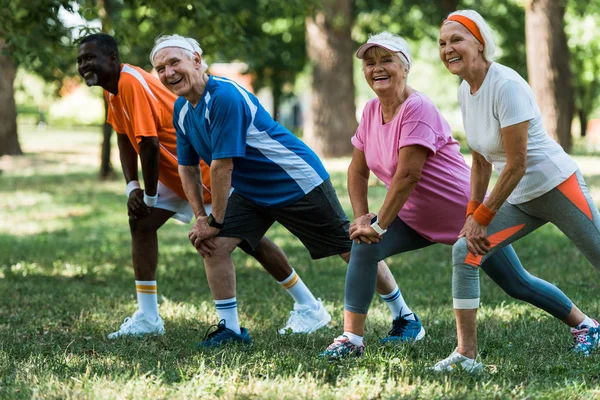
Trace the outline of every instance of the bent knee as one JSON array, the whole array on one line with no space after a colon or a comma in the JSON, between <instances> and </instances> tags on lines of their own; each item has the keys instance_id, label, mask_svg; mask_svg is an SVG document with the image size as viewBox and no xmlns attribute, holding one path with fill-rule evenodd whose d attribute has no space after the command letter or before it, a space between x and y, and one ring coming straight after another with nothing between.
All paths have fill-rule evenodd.
<instances>
[{"instance_id":1,"label":"bent knee","mask_svg":"<svg viewBox=\"0 0 600 400\"><path fill-rule=\"evenodd\" d=\"M452 252L453 265L464 264L465 260L468 256L469 252L467 245L467 241L465 237L461 238L453 245Z\"/></svg>"}]
</instances>

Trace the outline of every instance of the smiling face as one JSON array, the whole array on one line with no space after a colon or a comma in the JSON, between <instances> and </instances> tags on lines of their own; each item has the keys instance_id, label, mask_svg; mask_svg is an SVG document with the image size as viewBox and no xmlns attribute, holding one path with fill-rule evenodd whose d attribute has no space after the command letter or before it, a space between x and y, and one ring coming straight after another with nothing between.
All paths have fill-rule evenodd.
<instances>
[{"instance_id":1,"label":"smiling face","mask_svg":"<svg viewBox=\"0 0 600 400\"><path fill-rule=\"evenodd\" d=\"M154 57L154 65L160 80L166 87L179 96L182 96L193 102L197 101L196 95L203 92L203 71L201 63L201 56L196 53L191 60L189 53L184 49L173 47L167 47L158 51Z\"/></svg>"},{"instance_id":2,"label":"smiling face","mask_svg":"<svg viewBox=\"0 0 600 400\"><path fill-rule=\"evenodd\" d=\"M90 41L79 46L77 60L79 74L84 78L86 85L90 86L100 86L104 87L108 84L115 73L118 74L119 68L119 62L116 54L105 54L96 41Z\"/></svg>"},{"instance_id":3,"label":"smiling face","mask_svg":"<svg viewBox=\"0 0 600 400\"><path fill-rule=\"evenodd\" d=\"M363 59L363 71L366 81L375 93L379 96L399 92L406 84L406 79L408 70L397 55L387 50L380 47L373 47L365 52Z\"/></svg>"},{"instance_id":4,"label":"smiling face","mask_svg":"<svg viewBox=\"0 0 600 400\"><path fill-rule=\"evenodd\" d=\"M440 30L439 43L440 58L448 70L454 74L463 77L469 73L471 69L479 63L486 62L483 54L484 46L478 42L468 29L458 22L452 21L443 24Z\"/></svg>"}]
</instances>

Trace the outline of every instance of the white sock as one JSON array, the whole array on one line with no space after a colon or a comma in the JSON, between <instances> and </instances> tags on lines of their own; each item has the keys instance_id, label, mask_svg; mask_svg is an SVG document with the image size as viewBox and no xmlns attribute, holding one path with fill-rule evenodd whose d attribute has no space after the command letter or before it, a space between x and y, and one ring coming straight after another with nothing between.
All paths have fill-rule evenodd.
<instances>
[{"instance_id":1,"label":"white sock","mask_svg":"<svg viewBox=\"0 0 600 400\"><path fill-rule=\"evenodd\" d=\"M233 331L238 334L242 333L241 332L238 316L237 304L236 297L232 297L234 298L219 300L214 300L217 311L219 317L219 321L225 320L225 324L227 328Z\"/></svg>"},{"instance_id":2,"label":"white sock","mask_svg":"<svg viewBox=\"0 0 600 400\"><path fill-rule=\"evenodd\" d=\"M357 346L362 346L363 344L363 337L352 333L350 332L344 332L343 335L347 337L350 341L353 344Z\"/></svg>"},{"instance_id":3,"label":"white sock","mask_svg":"<svg viewBox=\"0 0 600 400\"><path fill-rule=\"evenodd\" d=\"M406 303L397 285L396 288L390 293L386 295L379 295L385 301L389 308L394 319L402 315L410 314L405 318L411 320L415 320L414 316L411 310Z\"/></svg>"},{"instance_id":4,"label":"white sock","mask_svg":"<svg viewBox=\"0 0 600 400\"><path fill-rule=\"evenodd\" d=\"M279 283L291 296L297 304L307 306L313 309L317 309L319 305L316 299L308 288L304 283L297 273L293 270L289 277Z\"/></svg>"},{"instance_id":5,"label":"white sock","mask_svg":"<svg viewBox=\"0 0 600 400\"><path fill-rule=\"evenodd\" d=\"M586 315L583 321L575 328L571 328L571 330L577 329L581 329L582 326L595 327L596 327L596 324L593 319L592 319Z\"/></svg>"},{"instance_id":6,"label":"white sock","mask_svg":"<svg viewBox=\"0 0 600 400\"><path fill-rule=\"evenodd\" d=\"M157 291L157 285L156 281L141 281L135 280L138 304L138 309L146 316L152 321L156 320L159 316L158 312Z\"/></svg>"}]
</instances>

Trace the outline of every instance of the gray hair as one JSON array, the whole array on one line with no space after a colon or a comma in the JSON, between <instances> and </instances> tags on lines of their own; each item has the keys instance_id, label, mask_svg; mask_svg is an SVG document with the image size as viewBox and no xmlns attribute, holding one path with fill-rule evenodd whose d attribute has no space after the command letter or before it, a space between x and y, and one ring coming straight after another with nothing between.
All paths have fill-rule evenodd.
<instances>
[{"instance_id":1,"label":"gray hair","mask_svg":"<svg viewBox=\"0 0 600 400\"><path fill-rule=\"evenodd\" d=\"M488 61L493 61L496 48L496 45L493 38L491 28L484 19L478 12L473 10L468 9L466 10L461 10L451 13L448 17L455 15L459 15L468 18L476 24L480 31L481 35L486 43L482 43L484 50L483 54L484 58ZM479 43L480 40L474 39Z\"/></svg>"},{"instance_id":2,"label":"gray hair","mask_svg":"<svg viewBox=\"0 0 600 400\"><path fill-rule=\"evenodd\" d=\"M160 43L170 40L178 40L187 42L194 50L194 52L199 54L201 56L203 52L197 40L188 37L184 37L177 34L167 35L160 36L155 40L155 44L151 52L154 56L155 50ZM201 61L201 74L208 70L208 65L202 56ZM194 53L185 48L182 48L189 57L190 61L194 59ZM153 63L153 60L150 61Z\"/></svg>"}]
</instances>

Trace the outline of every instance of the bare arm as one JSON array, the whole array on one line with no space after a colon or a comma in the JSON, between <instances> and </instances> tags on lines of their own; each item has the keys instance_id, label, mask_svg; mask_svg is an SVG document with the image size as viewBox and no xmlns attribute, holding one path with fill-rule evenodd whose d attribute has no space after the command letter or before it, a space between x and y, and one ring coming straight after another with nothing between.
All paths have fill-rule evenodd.
<instances>
[{"instance_id":1,"label":"bare arm","mask_svg":"<svg viewBox=\"0 0 600 400\"><path fill-rule=\"evenodd\" d=\"M524 175L526 170L527 139L528 131L528 122L524 122L518 124L506 127L501 129L502 140L507 160L506 165L499 178L492 192L484 205L489 209L494 212L498 210L510 195ZM481 209L480 205L474 215L468 217L464 226L458 237L466 237L469 250L475 255L482 255L486 253L490 250L490 242L487 236L487 224L481 224L482 220L476 220L477 214ZM476 179L472 184L472 195L481 195L481 192L484 173L477 174L478 165L474 163L474 170L472 174ZM488 176L486 179L489 183L489 172L484 174ZM480 187L474 189L473 186Z\"/></svg>"},{"instance_id":2,"label":"bare arm","mask_svg":"<svg viewBox=\"0 0 600 400\"><path fill-rule=\"evenodd\" d=\"M231 187L231 180L233 168L233 159L229 158L221 159L213 160L211 164L211 178L212 200L212 212L217 222L222 223L224 219Z\"/></svg>"},{"instance_id":3,"label":"bare arm","mask_svg":"<svg viewBox=\"0 0 600 400\"><path fill-rule=\"evenodd\" d=\"M139 143L140 151L140 156L142 167L142 172L144 180L144 191L149 196L155 196L157 192L158 179L159 175L160 147L159 142L157 137L143 137Z\"/></svg>"},{"instance_id":4,"label":"bare arm","mask_svg":"<svg viewBox=\"0 0 600 400\"><path fill-rule=\"evenodd\" d=\"M487 189L488 188L492 170L492 165L480 154L472 150L472 164L470 182L470 199L475 200L481 203L484 200Z\"/></svg>"},{"instance_id":5,"label":"bare arm","mask_svg":"<svg viewBox=\"0 0 600 400\"><path fill-rule=\"evenodd\" d=\"M422 169L427 158L428 150L424 147L416 145L403 147L399 152L398 164L388 192L378 215L379 225L382 229L387 229L401 209L419 181L421 176ZM361 221L353 223L350 229L350 239L357 240L368 244L377 242L382 238L370 225L370 218L369 221Z\"/></svg>"},{"instance_id":6,"label":"bare arm","mask_svg":"<svg viewBox=\"0 0 600 400\"><path fill-rule=\"evenodd\" d=\"M121 165L124 177L127 183L138 180L138 170L137 153L126 134L118 133L117 136L117 140Z\"/></svg>"},{"instance_id":7,"label":"bare arm","mask_svg":"<svg viewBox=\"0 0 600 400\"><path fill-rule=\"evenodd\" d=\"M206 217L206 212L204 206L202 189L201 173L199 165L191 166L178 165L178 170L184 191L185 194L196 218L201 217Z\"/></svg>"},{"instance_id":8,"label":"bare arm","mask_svg":"<svg viewBox=\"0 0 600 400\"><path fill-rule=\"evenodd\" d=\"M501 129L502 142L507 158L506 165L499 178L486 203L487 207L496 212L507 199L516 187L526 172L527 150L527 143L529 122L526 121L518 124L505 127Z\"/></svg>"},{"instance_id":9,"label":"bare arm","mask_svg":"<svg viewBox=\"0 0 600 400\"><path fill-rule=\"evenodd\" d=\"M423 167L425 163L429 150L422 146L412 145L404 147L399 150L397 168L388 191L383 204L378 214L379 225L385 230L395 218L420 180Z\"/></svg>"},{"instance_id":10,"label":"bare arm","mask_svg":"<svg viewBox=\"0 0 600 400\"><path fill-rule=\"evenodd\" d=\"M367 165L364 153L360 150L355 148L353 154L351 162L348 168L347 184L348 188L348 192L355 219L366 214L369 212L367 192L368 194L368 182L370 171Z\"/></svg>"}]
</instances>

